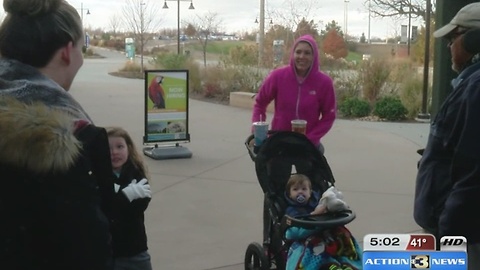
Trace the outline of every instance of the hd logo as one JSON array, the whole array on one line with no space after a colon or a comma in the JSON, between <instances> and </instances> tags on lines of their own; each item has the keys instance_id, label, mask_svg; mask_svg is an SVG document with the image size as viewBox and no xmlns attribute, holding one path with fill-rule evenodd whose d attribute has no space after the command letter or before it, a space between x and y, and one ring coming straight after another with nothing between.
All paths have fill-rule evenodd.
<instances>
[{"instance_id":1,"label":"hd logo","mask_svg":"<svg viewBox=\"0 0 480 270\"><path fill-rule=\"evenodd\" d=\"M428 255L411 255L411 269L430 269L430 256Z\"/></svg>"}]
</instances>

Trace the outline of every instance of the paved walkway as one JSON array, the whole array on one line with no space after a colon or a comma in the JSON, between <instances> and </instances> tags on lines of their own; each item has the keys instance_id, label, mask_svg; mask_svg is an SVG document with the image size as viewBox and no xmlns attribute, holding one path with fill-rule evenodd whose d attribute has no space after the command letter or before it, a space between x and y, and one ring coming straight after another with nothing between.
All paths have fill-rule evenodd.
<instances>
[{"instance_id":1,"label":"paved walkway","mask_svg":"<svg viewBox=\"0 0 480 270\"><path fill-rule=\"evenodd\" d=\"M150 181L155 194L146 213L146 223L154 269L161 270L205 270L209 269L236 270L243 269L244 252L250 242L261 241L262 221L262 194L254 170L254 166L243 144L250 130L250 110L190 100L189 114L191 143L185 145L194 153L191 159L166 160L160 161L145 157L151 176ZM326 155L337 181L337 187L344 192L346 199L357 214L357 219L348 226L360 242L366 233L411 233L419 230L412 217L412 205L417 161L419 157L415 151L425 145L428 132L428 124L416 123L379 123L338 120L323 142L326 148ZM85 108L98 126L121 125L132 134L140 149L144 132L144 84L142 80L123 79L107 75L107 71L115 71L125 63L124 55L101 50L106 59L87 59L72 87L71 92Z\"/></svg>"}]
</instances>

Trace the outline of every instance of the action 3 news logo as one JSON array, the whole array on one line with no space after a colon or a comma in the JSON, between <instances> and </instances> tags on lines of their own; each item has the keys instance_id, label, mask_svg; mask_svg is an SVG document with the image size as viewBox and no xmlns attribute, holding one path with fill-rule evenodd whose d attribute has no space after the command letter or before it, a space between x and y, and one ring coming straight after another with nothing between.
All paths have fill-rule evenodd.
<instances>
[{"instance_id":1,"label":"action 3 news logo","mask_svg":"<svg viewBox=\"0 0 480 270\"><path fill-rule=\"evenodd\" d=\"M432 265L439 266L457 266L466 265L466 260L463 258L431 258L431 256L429 255L423 254L421 255L411 255L410 263L411 267L411 269L430 269Z\"/></svg>"},{"instance_id":2,"label":"action 3 news logo","mask_svg":"<svg viewBox=\"0 0 480 270\"><path fill-rule=\"evenodd\" d=\"M430 269L430 256L428 255L411 255L411 261L410 259L411 265L411 269Z\"/></svg>"}]
</instances>

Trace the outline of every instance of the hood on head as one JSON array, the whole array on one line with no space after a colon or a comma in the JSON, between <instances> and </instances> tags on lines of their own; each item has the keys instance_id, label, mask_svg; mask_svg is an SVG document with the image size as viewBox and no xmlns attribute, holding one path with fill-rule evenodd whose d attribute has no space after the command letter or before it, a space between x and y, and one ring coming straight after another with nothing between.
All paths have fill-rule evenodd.
<instances>
[{"instance_id":1,"label":"hood on head","mask_svg":"<svg viewBox=\"0 0 480 270\"><path fill-rule=\"evenodd\" d=\"M48 107L41 103L36 103L26 104L10 97L0 97L0 163L10 166L27 169L35 173L58 172L62 172L68 170L73 164L80 153L81 144L75 136L74 120L71 115L59 110Z\"/></svg>"},{"instance_id":2,"label":"hood on head","mask_svg":"<svg viewBox=\"0 0 480 270\"><path fill-rule=\"evenodd\" d=\"M292 47L290 55L290 64L291 68L295 71L295 64L294 55L295 49L299 42L307 42L312 47L313 55L313 59L312 64L308 73L307 76L311 73L312 68L318 69L320 64L319 61L319 57L318 46L314 38L310 35L304 35L295 40L294 44Z\"/></svg>"}]
</instances>

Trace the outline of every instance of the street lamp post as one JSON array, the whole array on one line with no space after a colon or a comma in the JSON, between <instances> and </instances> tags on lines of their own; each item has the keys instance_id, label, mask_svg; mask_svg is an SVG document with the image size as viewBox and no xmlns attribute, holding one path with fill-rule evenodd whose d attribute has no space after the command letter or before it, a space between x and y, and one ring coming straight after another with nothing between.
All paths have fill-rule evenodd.
<instances>
[{"instance_id":1,"label":"street lamp post","mask_svg":"<svg viewBox=\"0 0 480 270\"><path fill-rule=\"evenodd\" d=\"M426 15L425 19L426 23L425 30L425 44L424 67L424 72L422 98L422 107L421 112L417 115L417 120L427 122L430 120L430 115L427 111L428 94L429 78L429 73L430 51L430 42L431 8L431 0L426 0Z\"/></svg>"},{"instance_id":2,"label":"street lamp post","mask_svg":"<svg viewBox=\"0 0 480 270\"><path fill-rule=\"evenodd\" d=\"M144 35L145 31L144 26L144 7L146 4L147 3L140 2L140 43L141 43L140 46L141 64L141 70L143 74L144 68L144 64L143 66L144 60L144 51L145 39Z\"/></svg>"},{"instance_id":3,"label":"street lamp post","mask_svg":"<svg viewBox=\"0 0 480 270\"><path fill-rule=\"evenodd\" d=\"M84 32L84 46L87 46L87 36L85 32L84 21L83 17L84 15L84 10L86 10L86 15L90 15L90 13L89 9L84 7L82 1L80 9L81 16L82 28L82 29Z\"/></svg>"},{"instance_id":4,"label":"street lamp post","mask_svg":"<svg viewBox=\"0 0 480 270\"><path fill-rule=\"evenodd\" d=\"M164 0L164 4L163 9L168 9L167 1L176 1L177 3L177 54L180 54L180 2L183 1L189 1L191 2L189 8L190 9L195 9L193 5L193 0Z\"/></svg>"},{"instance_id":5,"label":"street lamp post","mask_svg":"<svg viewBox=\"0 0 480 270\"><path fill-rule=\"evenodd\" d=\"M409 11L408 16L408 27L407 44L407 52L408 56L410 56L411 44L411 33L412 35L411 26L412 5L411 0L409 0Z\"/></svg>"},{"instance_id":6,"label":"street lamp post","mask_svg":"<svg viewBox=\"0 0 480 270\"><path fill-rule=\"evenodd\" d=\"M368 43L371 44L371 0L369 0L368 5Z\"/></svg>"},{"instance_id":7,"label":"street lamp post","mask_svg":"<svg viewBox=\"0 0 480 270\"><path fill-rule=\"evenodd\" d=\"M259 29L259 33L258 46L259 50L258 57L258 66L262 66L264 54L264 45L265 25L265 0L260 0L260 14Z\"/></svg>"},{"instance_id":8,"label":"street lamp post","mask_svg":"<svg viewBox=\"0 0 480 270\"><path fill-rule=\"evenodd\" d=\"M344 0L345 5L344 12L344 20L345 40L349 39L347 38L348 32L348 6L349 0Z\"/></svg>"}]
</instances>

